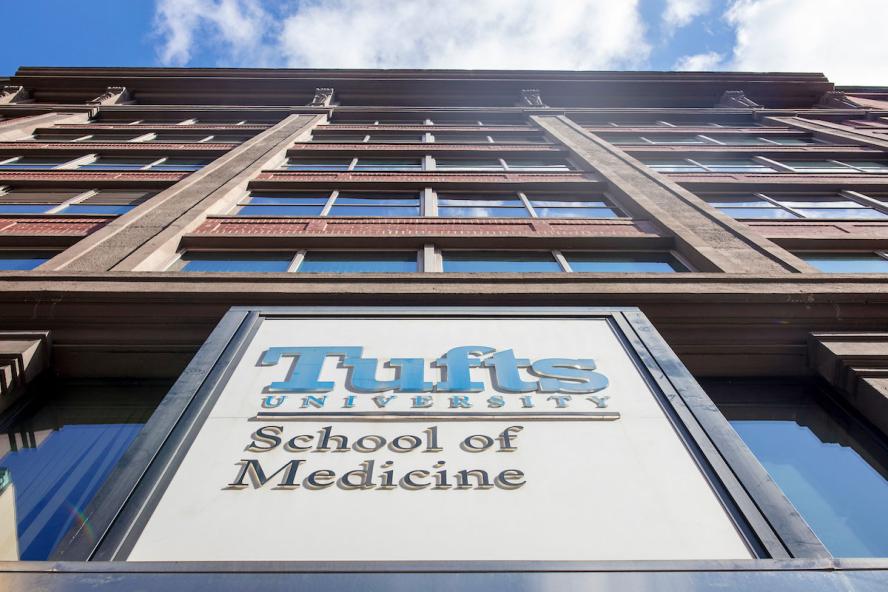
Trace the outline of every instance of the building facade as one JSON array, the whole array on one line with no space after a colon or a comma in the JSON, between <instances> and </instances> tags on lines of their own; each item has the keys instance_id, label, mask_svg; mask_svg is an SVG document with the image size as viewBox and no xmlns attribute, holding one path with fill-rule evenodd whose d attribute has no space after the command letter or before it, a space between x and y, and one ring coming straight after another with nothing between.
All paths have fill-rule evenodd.
<instances>
[{"instance_id":1,"label":"building facade","mask_svg":"<svg viewBox=\"0 0 888 592\"><path fill-rule=\"evenodd\" d=\"M113 585L149 589L203 585L217 589L310 586L315 588L549 586L715 589L876 590L888 583L888 292L888 88L836 87L820 74L57 68L25 68L1 83L0 116L0 463L0 550L7 589L85 589L101 577ZM216 366L200 358L225 349L213 341L242 339L224 325L244 310L275 311L275 307L350 320L389 314L396 335L399 315L486 319L511 314L609 315L627 344L634 330L656 361L629 347L650 384L660 371L685 403L672 420L729 513L749 555L699 555L691 541L662 555L637 541L614 555L539 555L415 556L397 551L352 556L294 550L267 562L168 557L150 564L122 560L102 548L134 501L113 487L128 468L150 468L145 424L169 413L190 375ZM407 388L403 362L396 387L374 384L359 392L447 392L440 384ZM533 392L573 392L539 382ZM517 481L505 473L501 490Z\"/></svg>"}]
</instances>

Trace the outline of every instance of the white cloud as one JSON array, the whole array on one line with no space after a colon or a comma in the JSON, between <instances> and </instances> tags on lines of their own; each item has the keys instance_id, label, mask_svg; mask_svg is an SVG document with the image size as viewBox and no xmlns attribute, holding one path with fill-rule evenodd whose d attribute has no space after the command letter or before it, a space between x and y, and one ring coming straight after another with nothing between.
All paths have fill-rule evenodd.
<instances>
[{"instance_id":1,"label":"white cloud","mask_svg":"<svg viewBox=\"0 0 888 592\"><path fill-rule=\"evenodd\" d=\"M695 18L708 12L710 8L710 0L667 0L666 8L663 13L662 18L665 29L668 34L672 34L678 29L690 24Z\"/></svg>"},{"instance_id":2,"label":"white cloud","mask_svg":"<svg viewBox=\"0 0 888 592\"><path fill-rule=\"evenodd\" d=\"M711 71L720 69L724 56L717 52L712 51L704 53L682 56L674 63L673 69L681 71Z\"/></svg>"},{"instance_id":3,"label":"white cloud","mask_svg":"<svg viewBox=\"0 0 888 592\"><path fill-rule=\"evenodd\" d=\"M736 0L726 13L726 20L736 28L736 42L729 65L731 70L754 71L805 71L823 72L833 82L843 85L888 85L888 45L884 41L888 19L888 0Z\"/></svg>"},{"instance_id":4,"label":"white cloud","mask_svg":"<svg viewBox=\"0 0 888 592\"><path fill-rule=\"evenodd\" d=\"M305 0L291 5L268 3L264 7L260 0L157 0L156 29L162 42L158 52L162 64L184 65L200 47L211 48L220 65L280 65L311 68L447 68L542 69L628 69L644 66L650 53L637 0L561 0L554 5L540 0L361 0Z\"/></svg>"},{"instance_id":5,"label":"white cloud","mask_svg":"<svg viewBox=\"0 0 888 592\"><path fill-rule=\"evenodd\" d=\"M239 63L250 63L256 66L266 65L270 57L265 41L267 33L275 24L259 0L158 0L155 15L155 33L164 40L158 52L162 64L180 66L188 63L196 46L200 44L212 47L226 59Z\"/></svg>"}]
</instances>

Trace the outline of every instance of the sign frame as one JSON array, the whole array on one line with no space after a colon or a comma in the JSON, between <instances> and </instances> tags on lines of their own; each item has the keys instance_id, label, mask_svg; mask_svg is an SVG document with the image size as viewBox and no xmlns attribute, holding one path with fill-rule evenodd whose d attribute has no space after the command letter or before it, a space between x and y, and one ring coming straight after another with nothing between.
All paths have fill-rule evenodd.
<instances>
[{"instance_id":1,"label":"sign frame","mask_svg":"<svg viewBox=\"0 0 888 592\"><path fill-rule=\"evenodd\" d=\"M233 307L227 312L159 406L84 513L91 530L79 524L71 529L56 549L52 561L124 561L150 513L261 324L268 319L293 318L536 318L605 318L624 345L684 444L756 559L735 561L739 566L760 559L829 559L833 558L645 316L636 307ZM565 561L480 561L386 562L307 561L237 562L247 569L304 570L328 571L345 562L361 571L388 570L407 564L433 565L435 571L478 570L480 564L496 564L497 570L532 569L560 571ZM585 561L566 563L590 566L607 562ZM713 566L724 566L725 561L712 561Z\"/></svg>"}]
</instances>

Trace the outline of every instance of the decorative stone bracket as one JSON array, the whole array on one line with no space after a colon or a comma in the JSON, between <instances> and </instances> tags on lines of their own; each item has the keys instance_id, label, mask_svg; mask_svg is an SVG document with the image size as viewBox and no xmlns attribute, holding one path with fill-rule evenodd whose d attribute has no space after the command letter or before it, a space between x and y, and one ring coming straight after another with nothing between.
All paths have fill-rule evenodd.
<instances>
[{"instance_id":1,"label":"decorative stone bracket","mask_svg":"<svg viewBox=\"0 0 888 592\"><path fill-rule=\"evenodd\" d=\"M90 105L119 105L132 103L131 94L126 87L120 86L107 87L105 92L97 97L87 102Z\"/></svg>"},{"instance_id":2,"label":"decorative stone bracket","mask_svg":"<svg viewBox=\"0 0 888 592\"><path fill-rule=\"evenodd\" d=\"M812 333L809 342L809 362L812 368L843 395L849 403L857 409L884 433L888 435L888 333Z\"/></svg>"},{"instance_id":3,"label":"decorative stone bracket","mask_svg":"<svg viewBox=\"0 0 888 592\"><path fill-rule=\"evenodd\" d=\"M739 90L729 90L724 92L716 107L721 108L763 108L763 106L751 100L745 95L745 91Z\"/></svg>"},{"instance_id":4,"label":"decorative stone bracket","mask_svg":"<svg viewBox=\"0 0 888 592\"><path fill-rule=\"evenodd\" d=\"M847 108L858 109L863 109L865 108L855 102L843 92L839 91L829 91L823 95L817 105L817 107L826 108L849 109Z\"/></svg>"},{"instance_id":5,"label":"decorative stone bracket","mask_svg":"<svg viewBox=\"0 0 888 592\"><path fill-rule=\"evenodd\" d=\"M316 88L314 97L308 106L315 107L323 107L330 106L333 97L334 89L332 88Z\"/></svg>"},{"instance_id":6,"label":"decorative stone bracket","mask_svg":"<svg viewBox=\"0 0 888 592\"><path fill-rule=\"evenodd\" d=\"M26 101L29 97L27 91L21 86L3 86L0 92L0 104L11 104Z\"/></svg>"},{"instance_id":7,"label":"decorative stone bracket","mask_svg":"<svg viewBox=\"0 0 888 592\"><path fill-rule=\"evenodd\" d=\"M539 89L523 89L521 92L519 106L530 107L548 107L543 101Z\"/></svg>"},{"instance_id":8,"label":"decorative stone bracket","mask_svg":"<svg viewBox=\"0 0 888 592\"><path fill-rule=\"evenodd\" d=\"M21 394L29 383L49 367L51 342L49 331L2 331L0 335L0 412L9 407Z\"/></svg>"}]
</instances>

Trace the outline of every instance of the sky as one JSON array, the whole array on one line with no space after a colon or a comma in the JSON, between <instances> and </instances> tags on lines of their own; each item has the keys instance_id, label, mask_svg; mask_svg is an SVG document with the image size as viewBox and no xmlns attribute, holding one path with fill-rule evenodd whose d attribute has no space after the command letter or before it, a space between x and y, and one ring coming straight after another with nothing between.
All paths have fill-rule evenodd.
<instances>
[{"instance_id":1,"label":"sky","mask_svg":"<svg viewBox=\"0 0 888 592\"><path fill-rule=\"evenodd\" d=\"M888 44L882 41L888 22L888 0L86 0L0 0L0 11L4 16L4 50L0 55L0 76L12 75L19 66L163 66L222 67L531 69L598 70L705 70L822 72L839 85L888 85Z\"/></svg>"}]
</instances>

